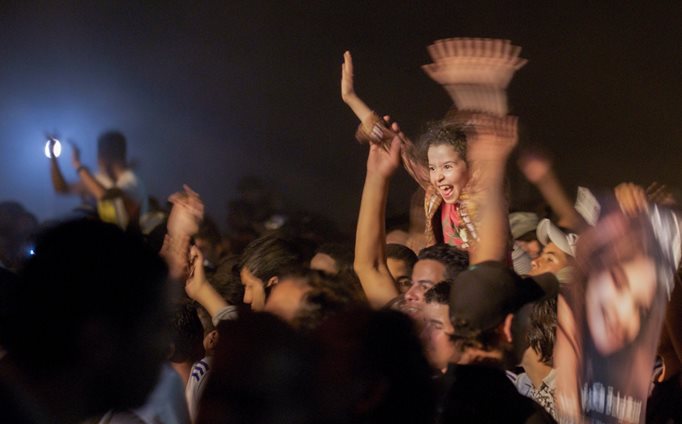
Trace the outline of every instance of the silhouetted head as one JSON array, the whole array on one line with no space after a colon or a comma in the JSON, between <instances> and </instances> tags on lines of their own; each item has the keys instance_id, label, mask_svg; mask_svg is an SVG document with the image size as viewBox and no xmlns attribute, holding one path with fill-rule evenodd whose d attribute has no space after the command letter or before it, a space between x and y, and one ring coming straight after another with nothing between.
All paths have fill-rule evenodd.
<instances>
[{"instance_id":1,"label":"silhouetted head","mask_svg":"<svg viewBox=\"0 0 682 424\"><path fill-rule=\"evenodd\" d=\"M121 132L115 131L107 131L99 136L98 141L98 159L103 165L108 166L113 164L124 165L126 164L126 138Z\"/></svg>"},{"instance_id":2,"label":"silhouetted head","mask_svg":"<svg viewBox=\"0 0 682 424\"><path fill-rule=\"evenodd\" d=\"M11 359L28 380L45 384L55 382L54 391L69 390L58 385L69 380L69 387L79 387L83 411L90 415L102 413L110 409L135 407L143 402L156 381L160 364L169 347L165 331L167 314L166 283L167 269L165 263L136 236L124 232L116 226L88 220L78 220L57 225L38 236L34 254L20 273L21 283L12 291L13 303L7 314L11 319L3 329L0 342L7 350Z\"/></svg>"}]
</instances>

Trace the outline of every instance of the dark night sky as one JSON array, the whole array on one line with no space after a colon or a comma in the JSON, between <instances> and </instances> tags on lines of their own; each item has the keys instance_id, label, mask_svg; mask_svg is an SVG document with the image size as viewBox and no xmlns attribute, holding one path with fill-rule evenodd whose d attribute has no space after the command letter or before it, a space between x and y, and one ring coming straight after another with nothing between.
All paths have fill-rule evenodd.
<instances>
[{"instance_id":1,"label":"dark night sky","mask_svg":"<svg viewBox=\"0 0 682 424\"><path fill-rule=\"evenodd\" d=\"M541 144L554 153L558 172L567 185L609 186L624 180L647 183L655 179L680 187L682 180L677 164L681 149L682 75L682 6L650 1L610 7L603 2L437 1L405 2L252 1L212 2L0 2L0 200L17 199L42 219L69 211L78 200L55 197L50 186L47 159L41 154L45 132L54 131L80 144L84 162L95 165L95 138L103 129L120 128L129 138L131 155L151 194L163 198L187 182L204 196L209 212L223 222L227 199L233 196L240 175L259 175L281 195L287 208L321 212L349 229L355 220L363 181L366 150L352 139L357 121L338 96L342 52L349 48L354 54L358 93L379 111L391 113L413 137L427 120L441 117L451 103L443 90L420 71L428 59L425 46L436 39L455 36L504 37L521 46L529 64L518 73L511 86L510 103L522 122L522 144ZM389 208L400 213L414 185L402 174L394 181ZM512 179L518 200L534 194ZM61 161L67 177L75 178L66 154Z\"/></svg>"}]
</instances>

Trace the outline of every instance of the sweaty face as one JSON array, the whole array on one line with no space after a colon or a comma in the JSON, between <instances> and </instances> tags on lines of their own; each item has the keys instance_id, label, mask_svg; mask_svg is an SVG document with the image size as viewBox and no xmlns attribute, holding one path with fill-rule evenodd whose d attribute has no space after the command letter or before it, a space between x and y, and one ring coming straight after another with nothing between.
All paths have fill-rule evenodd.
<instances>
[{"instance_id":1,"label":"sweaty face","mask_svg":"<svg viewBox=\"0 0 682 424\"><path fill-rule=\"evenodd\" d=\"M411 285L411 277L409 273L409 269L407 265L404 261L396 259L391 258L387 258L387 264L389 271L393 278L396 282L401 295L408 291Z\"/></svg>"},{"instance_id":2,"label":"sweaty face","mask_svg":"<svg viewBox=\"0 0 682 424\"><path fill-rule=\"evenodd\" d=\"M258 312L263 310L265 305L265 283L260 279L256 277L245 267L243 267L240 273L242 283L244 287L244 291L243 302L250 305L251 310Z\"/></svg>"},{"instance_id":3,"label":"sweaty face","mask_svg":"<svg viewBox=\"0 0 682 424\"><path fill-rule=\"evenodd\" d=\"M649 314L656 292L656 268L654 262L649 258L640 254L628 261L590 276L587 283L586 298L586 313L590 332L596 348L601 354L606 355L613 353L634 340L640 332L643 319Z\"/></svg>"},{"instance_id":4,"label":"sweaty face","mask_svg":"<svg viewBox=\"0 0 682 424\"><path fill-rule=\"evenodd\" d=\"M429 362L434 368L443 371L447 368L449 362L456 362L456 359L458 350L450 338L454 331L454 329L449 318L449 306L433 302L424 304L422 313L424 324L421 334L421 338L424 345L426 355Z\"/></svg>"},{"instance_id":5,"label":"sweaty face","mask_svg":"<svg viewBox=\"0 0 682 424\"><path fill-rule=\"evenodd\" d=\"M415 264L412 274L412 284L405 294L405 304L402 310L415 319L421 320L421 315L424 304L424 293L431 288L437 283L444 280L446 276L446 268L444 264L438 261L431 259L421 259Z\"/></svg>"},{"instance_id":6,"label":"sweaty face","mask_svg":"<svg viewBox=\"0 0 682 424\"><path fill-rule=\"evenodd\" d=\"M549 272L556 274L562 269L570 265L570 256L557 247L555 244L550 242L544 248L540 256L531 262L531 270L528 275L534 276Z\"/></svg>"},{"instance_id":7,"label":"sweaty face","mask_svg":"<svg viewBox=\"0 0 682 424\"><path fill-rule=\"evenodd\" d=\"M453 204L458 200L461 190L468 181L468 168L466 162L452 146L447 144L429 146L428 153L428 164L431 184L437 189L440 195L446 203Z\"/></svg>"}]
</instances>

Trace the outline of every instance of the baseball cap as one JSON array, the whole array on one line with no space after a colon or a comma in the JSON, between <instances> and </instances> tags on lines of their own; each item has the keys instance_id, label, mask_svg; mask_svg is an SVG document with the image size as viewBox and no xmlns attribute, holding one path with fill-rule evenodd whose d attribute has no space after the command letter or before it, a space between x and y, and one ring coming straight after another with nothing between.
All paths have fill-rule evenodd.
<instances>
[{"instance_id":1,"label":"baseball cap","mask_svg":"<svg viewBox=\"0 0 682 424\"><path fill-rule=\"evenodd\" d=\"M454 280L450 296L450 315L455 334L466 337L473 336L482 331L491 329L502 323L509 313L514 313L527 303L536 301L551 296L557 296L559 288L559 282L553 274L547 273L532 277L521 277L501 263L496 261L487 261L482 263L471 266Z\"/></svg>"},{"instance_id":2,"label":"baseball cap","mask_svg":"<svg viewBox=\"0 0 682 424\"><path fill-rule=\"evenodd\" d=\"M575 250L578 237L576 234L572 233L566 234L555 225L548 219L545 218L538 223L537 230L537 236L538 240L542 245L546 245L550 242L554 243L557 247L565 253L575 258Z\"/></svg>"},{"instance_id":3,"label":"baseball cap","mask_svg":"<svg viewBox=\"0 0 682 424\"><path fill-rule=\"evenodd\" d=\"M515 240L527 233L536 230L539 220L537 214L530 212L514 212L509 214L509 219L512 236Z\"/></svg>"}]
</instances>

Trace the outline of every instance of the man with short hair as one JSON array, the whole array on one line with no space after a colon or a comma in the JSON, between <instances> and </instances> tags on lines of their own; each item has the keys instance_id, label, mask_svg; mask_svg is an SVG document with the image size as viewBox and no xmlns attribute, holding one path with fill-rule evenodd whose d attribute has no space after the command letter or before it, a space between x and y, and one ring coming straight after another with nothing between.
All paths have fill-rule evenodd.
<instances>
[{"instance_id":1,"label":"man with short hair","mask_svg":"<svg viewBox=\"0 0 682 424\"><path fill-rule=\"evenodd\" d=\"M424 306L424 294L439 282L445 280L452 280L468 267L468 255L467 253L447 244L437 244L423 249L418 256L418 260L413 268L412 275L412 282L410 287L405 294L401 309L409 315L418 320L422 319L421 313Z\"/></svg>"},{"instance_id":2,"label":"man with short hair","mask_svg":"<svg viewBox=\"0 0 682 424\"><path fill-rule=\"evenodd\" d=\"M557 297L551 297L541 301L527 304L516 314L512 328L516 356L521 358L520 365L525 371L518 375L508 372L509 376L521 394L534 400L541 405L556 419L556 410L554 404L555 380L556 372L554 368L553 353L556 338L557 316Z\"/></svg>"},{"instance_id":3,"label":"man with short hair","mask_svg":"<svg viewBox=\"0 0 682 424\"><path fill-rule=\"evenodd\" d=\"M449 307L449 303L451 287L451 281L447 280L438 283L426 292L424 296L425 303L422 311L423 323L421 334L422 341L424 345L426 356L432 366L441 374L446 372L449 363L456 363L459 359L459 352L452 338L454 329L450 320Z\"/></svg>"},{"instance_id":4,"label":"man with short hair","mask_svg":"<svg viewBox=\"0 0 682 424\"><path fill-rule=\"evenodd\" d=\"M558 292L558 282L552 274L544 274L533 279L520 277L499 262L487 261L472 266L457 277L453 283L450 300L450 314L453 327L453 338L462 351L458 365L451 365L447 370L446 383L449 387L443 405L443 422L555 422L537 403L519 394L503 370L519 362L513 355L512 321L515 313L525 304Z\"/></svg>"},{"instance_id":5,"label":"man with short hair","mask_svg":"<svg viewBox=\"0 0 682 424\"><path fill-rule=\"evenodd\" d=\"M74 145L72 149L72 164L79 178L79 182L74 184L67 183L63 176L56 157L53 151L54 141L50 143L51 152L50 157L51 177L53 185L57 193L64 194L75 193L93 198L97 201L97 209L99 217L104 221L114 223L124 228L130 223L137 224L139 218L148 211L148 199L144 185L128 164L126 156L127 144L125 136L120 131L108 131L98 136L97 159L98 171L93 174L88 167L81 162L79 149Z\"/></svg>"}]
</instances>

